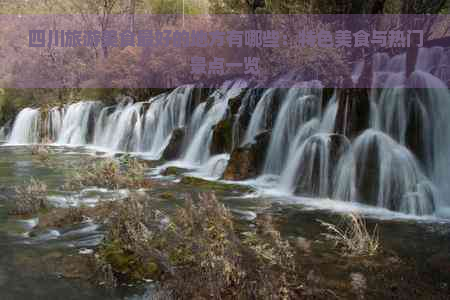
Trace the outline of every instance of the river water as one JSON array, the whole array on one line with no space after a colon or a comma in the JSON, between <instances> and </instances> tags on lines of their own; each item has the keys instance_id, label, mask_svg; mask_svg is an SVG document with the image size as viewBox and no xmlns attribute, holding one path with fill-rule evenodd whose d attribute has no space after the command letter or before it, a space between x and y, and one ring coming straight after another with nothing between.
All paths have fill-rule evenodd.
<instances>
[{"instance_id":1,"label":"river water","mask_svg":"<svg viewBox=\"0 0 450 300\"><path fill-rule=\"evenodd\" d=\"M76 263L66 257L80 257L80 250L92 248L99 243L102 237L102 227L88 222L74 228L49 229L32 236L26 233L39 221L32 218L24 220L7 215L8 198L12 195L14 186L35 178L45 182L49 189L49 199L56 205L93 205L101 199L126 196L127 191L111 191L100 189L91 189L69 193L60 191L65 178L70 176L73 166L102 153L82 148L52 147L49 162L42 162L32 156L30 146L0 146L0 299L145 299L144 294L145 287L120 287L113 291L90 284L83 274L62 277L59 265ZM216 190L219 199L232 209L233 214L244 223L251 223L257 213L271 214L285 237L296 239L300 237L312 242L313 253L304 257L302 265L306 275L313 270L328 282L347 282L351 272L362 272L368 279L368 295L375 297L386 296L386 287L383 279L370 273L370 268L363 268L357 260L344 258L322 242L324 229L318 224L317 219L338 223L340 212L355 208L338 208L335 201L325 200L321 206L308 205L308 199L290 198L283 195L276 196L259 193L238 191L230 189ZM405 289L401 293L405 297L411 294L406 289L420 288L426 296L441 295L448 291L450 271L444 268L450 265L450 225L448 221L435 218L422 218L390 213L386 211L364 209L370 228L376 223L379 227L382 246L387 258L401 261L400 268L393 273L391 280L398 283L398 289ZM206 189L191 187L178 183L179 176L170 177L156 176L158 169L149 168L147 173L162 183L148 194L168 207L182 202L187 192ZM408 279L412 269L416 274L407 284L397 275L404 273ZM163 200L162 195L170 193L174 196L174 200ZM345 288L340 293L346 296Z\"/></svg>"}]
</instances>

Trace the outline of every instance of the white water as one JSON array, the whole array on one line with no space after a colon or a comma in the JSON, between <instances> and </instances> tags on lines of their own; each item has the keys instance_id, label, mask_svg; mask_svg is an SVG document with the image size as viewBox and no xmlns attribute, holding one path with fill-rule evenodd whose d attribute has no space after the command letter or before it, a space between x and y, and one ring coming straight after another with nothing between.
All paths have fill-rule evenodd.
<instances>
[{"instance_id":1,"label":"white water","mask_svg":"<svg viewBox=\"0 0 450 300\"><path fill-rule=\"evenodd\" d=\"M5 126L1 126L3 127L0 127L0 141L2 141L6 139L7 137L6 130Z\"/></svg>"},{"instance_id":2,"label":"white water","mask_svg":"<svg viewBox=\"0 0 450 300\"><path fill-rule=\"evenodd\" d=\"M14 123L12 131L8 140L8 144L33 144L39 142L40 130L40 114L38 109L24 108L18 115Z\"/></svg>"},{"instance_id":3,"label":"white water","mask_svg":"<svg viewBox=\"0 0 450 300\"><path fill-rule=\"evenodd\" d=\"M257 99L250 91L244 96L233 126L233 147L254 142L255 136L267 129L272 131L261 177L254 181L259 188L290 196L303 196L337 199L415 215L443 214L450 206L450 138L450 94L446 85L433 75L440 70L440 64L448 64L447 58L441 60L442 51L438 49L421 49L416 69L409 78L405 78L405 55L389 58L385 53L375 56L373 87L385 81L393 88L385 88L370 95L370 125L352 141L334 134L339 104L335 96L322 108L321 89L267 89ZM228 82L195 107L191 102L193 87L185 86L143 102L136 102L127 97L115 106L104 107L98 102L85 101L50 110L44 118L37 109L26 108L18 114L8 140L8 144L27 144L41 142L44 138L41 133L47 132L48 138L58 144L95 146L111 151L135 152L152 159L159 159L175 128L185 128L181 155L173 165L193 169L195 175L216 179L220 178L230 158L229 154L211 156L210 149L214 126L229 115L228 101L242 92L243 82ZM240 137L239 115L252 110L246 133ZM404 89L413 84L427 89ZM273 107L278 107L279 111L274 120Z\"/></svg>"},{"instance_id":4,"label":"white water","mask_svg":"<svg viewBox=\"0 0 450 300\"><path fill-rule=\"evenodd\" d=\"M227 111L228 105L228 100L238 95L242 92L242 88L245 87L245 82L238 81L236 82L226 82L224 86L214 92L210 99L212 102L209 109L205 112L206 107L202 106L199 111L194 113L193 126L196 130L188 147L184 155L183 160L188 164L198 164L200 165L208 161L210 157L210 145L212 137L212 129L219 121L223 119ZM200 113L202 113L203 117L200 117Z\"/></svg>"},{"instance_id":5,"label":"white water","mask_svg":"<svg viewBox=\"0 0 450 300\"><path fill-rule=\"evenodd\" d=\"M265 163L264 173L279 174L285 165L288 153L290 142L294 140L298 133L301 132L301 128L309 121L320 116L321 110L319 98L314 95L308 95L309 90L297 89L291 89L287 94L276 121L271 138L270 146L268 150L267 159Z\"/></svg>"},{"instance_id":6,"label":"white water","mask_svg":"<svg viewBox=\"0 0 450 300\"><path fill-rule=\"evenodd\" d=\"M58 144L77 145L86 145L88 141L88 136L89 122L90 118L96 118L92 115L97 107L98 108L100 104L96 102L90 101L85 102L79 102L68 106L67 110L64 115L61 128L59 133L57 142Z\"/></svg>"}]
</instances>

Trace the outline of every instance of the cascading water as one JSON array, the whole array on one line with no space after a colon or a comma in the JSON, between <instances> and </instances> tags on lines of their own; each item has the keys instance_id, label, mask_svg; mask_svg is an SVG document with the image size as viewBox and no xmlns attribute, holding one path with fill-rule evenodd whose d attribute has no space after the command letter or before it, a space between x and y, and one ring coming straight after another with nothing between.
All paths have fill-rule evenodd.
<instances>
[{"instance_id":1,"label":"cascading water","mask_svg":"<svg viewBox=\"0 0 450 300\"><path fill-rule=\"evenodd\" d=\"M5 140L7 136L6 132L6 128L3 126L1 127L0 128L0 141L1 141Z\"/></svg>"},{"instance_id":2,"label":"cascading water","mask_svg":"<svg viewBox=\"0 0 450 300\"><path fill-rule=\"evenodd\" d=\"M396 142L389 136L379 131L368 129L355 140L350 152L341 159L335 178L335 197L347 201L356 201L397 211L421 215L430 214L435 210L436 191L433 185L422 172L413 154L406 148Z\"/></svg>"},{"instance_id":3,"label":"cascading water","mask_svg":"<svg viewBox=\"0 0 450 300\"><path fill-rule=\"evenodd\" d=\"M392 88L387 88L371 93L369 100L370 119L367 128L351 143L344 136L334 134L338 112L338 103L335 95L331 98L324 112L309 116L302 123L294 106L298 98L288 99L284 96L284 103L277 117L273 131L262 178L272 174L279 175L277 189L300 195L330 197L346 201L354 201L415 215L438 214L450 204L444 195L450 193L449 171L450 161L450 124L447 120L450 113L450 94L446 85L430 73L437 72L442 61L439 49L421 49L416 68L409 78L405 78L406 55L400 55L390 58L385 54L374 56L374 87L381 82L388 82ZM257 133L267 128L267 118L275 90L267 90L256 108L246 135L246 142L250 142Z\"/></svg>"},{"instance_id":4,"label":"cascading water","mask_svg":"<svg viewBox=\"0 0 450 300\"><path fill-rule=\"evenodd\" d=\"M61 130L62 122L62 114L60 109L58 108L54 108L50 110L49 109L48 114L46 128L49 141L57 141Z\"/></svg>"},{"instance_id":5,"label":"cascading water","mask_svg":"<svg viewBox=\"0 0 450 300\"><path fill-rule=\"evenodd\" d=\"M271 112L272 102L278 100L274 98L276 91L278 90L274 88L270 88L265 91L261 99L258 103L253 113L247 130L242 143L240 144L243 145L253 142L254 137L259 133L268 127L268 119Z\"/></svg>"},{"instance_id":6,"label":"cascading water","mask_svg":"<svg viewBox=\"0 0 450 300\"><path fill-rule=\"evenodd\" d=\"M287 147L301 129L304 124L312 119L320 116L321 110L319 98L314 95L308 95L310 91L306 89L290 89L285 98L274 127L264 169L264 173L275 174L279 174L285 165L288 147Z\"/></svg>"},{"instance_id":7,"label":"cascading water","mask_svg":"<svg viewBox=\"0 0 450 300\"><path fill-rule=\"evenodd\" d=\"M39 109L24 108L18 115L14 123L14 125L8 140L8 144L33 144L39 142L40 134L40 114Z\"/></svg>"},{"instance_id":8,"label":"cascading water","mask_svg":"<svg viewBox=\"0 0 450 300\"><path fill-rule=\"evenodd\" d=\"M232 149L255 142L255 138L263 131L272 132L260 173L275 180L276 189L303 196L316 197L329 197L345 201L352 201L417 215L438 213L450 205L446 195L450 194L450 124L447 120L450 115L450 94L446 85L433 75L442 71L442 64L449 65L448 57L441 58L443 49L420 49L415 71L405 79L406 55L400 55L390 58L386 53L375 55L373 63L373 86L388 82L391 87L372 91L367 102L370 120L349 140L346 136L335 133L339 118L352 118L347 112L341 113L336 93L323 108L322 89L291 88L287 89L250 89L234 103L241 103L237 110L228 101L242 93L243 81L228 82L205 99L193 101L193 86L184 86L144 102L136 102L128 98L113 106L103 107L101 103L84 101L40 113L39 109L26 108L19 113L8 136L8 144L27 144L52 141L58 144L95 146L114 151L139 152L152 159L159 159L167 146L175 129L184 128L178 160L182 166L196 169L197 174L213 178L220 178L230 158L230 152L211 157L210 150L215 126L222 120L232 120ZM358 79L363 66L358 66L354 79Z\"/></svg>"},{"instance_id":9,"label":"cascading water","mask_svg":"<svg viewBox=\"0 0 450 300\"><path fill-rule=\"evenodd\" d=\"M11 120L7 122L1 127L0 128L0 141L5 141L7 140L11 129L12 121L13 120Z\"/></svg>"},{"instance_id":10,"label":"cascading water","mask_svg":"<svg viewBox=\"0 0 450 300\"><path fill-rule=\"evenodd\" d=\"M93 145L117 151L125 151L134 152L139 150L142 127L142 116L141 111L143 103L138 103L134 104L131 102L123 101L115 108L107 107L102 109L95 127ZM114 111L109 114L112 110Z\"/></svg>"},{"instance_id":11,"label":"cascading water","mask_svg":"<svg viewBox=\"0 0 450 300\"><path fill-rule=\"evenodd\" d=\"M144 138L147 144L144 151L147 152L147 148L150 155L158 159L167 145L174 129L186 126L188 109L192 94L193 88L192 86L184 86L176 89L166 97L156 99L150 106L145 118L146 128Z\"/></svg>"},{"instance_id":12,"label":"cascading water","mask_svg":"<svg viewBox=\"0 0 450 300\"><path fill-rule=\"evenodd\" d=\"M99 103L91 101L84 102L80 102L69 105L64 115L60 132L57 142L58 144L75 145L86 145L90 139L92 124L96 118L96 112L100 105Z\"/></svg>"},{"instance_id":13,"label":"cascading water","mask_svg":"<svg viewBox=\"0 0 450 300\"><path fill-rule=\"evenodd\" d=\"M193 127L198 129L185 153L183 159L187 164L198 165L206 163L210 156L210 150L209 150L212 137L212 129L219 121L223 119L227 111L228 105L228 100L239 95L244 87L246 86L246 83L239 80L235 82L227 82L210 97L210 101L198 107L198 111L194 112ZM200 119L200 112L204 115ZM207 106L211 106L208 109Z\"/></svg>"}]
</instances>

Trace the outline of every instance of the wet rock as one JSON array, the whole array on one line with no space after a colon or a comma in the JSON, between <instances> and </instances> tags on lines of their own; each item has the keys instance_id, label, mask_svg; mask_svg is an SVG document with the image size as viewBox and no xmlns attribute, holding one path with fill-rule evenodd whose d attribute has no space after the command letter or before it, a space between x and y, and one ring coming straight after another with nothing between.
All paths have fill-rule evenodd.
<instances>
[{"instance_id":1,"label":"wet rock","mask_svg":"<svg viewBox=\"0 0 450 300\"><path fill-rule=\"evenodd\" d=\"M228 119L221 120L218 124L213 127L213 132L212 141L210 147L210 151L212 155L227 153L231 152L233 144L232 131L233 122L233 118L226 118Z\"/></svg>"},{"instance_id":2,"label":"wet rock","mask_svg":"<svg viewBox=\"0 0 450 300\"><path fill-rule=\"evenodd\" d=\"M161 175L166 176L177 176L182 174L188 171L188 169L180 168L173 166L169 166L171 167L167 167L163 172L162 170Z\"/></svg>"},{"instance_id":3,"label":"wet rock","mask_svg":"<svg viewBox=\"0 0 450 300\"><path fill-rule=\"evenodd\" d=\"M432 158L429 156L433 149L433 144L427 141L428 137L432 136L432 128L430 128L428 118L420 98L416 91L412 89L406 89L406 98L405 96L408 116L408 125L406 131L406 146L417 156L424 166L428 165L432 162Z\"/></svg>"},{"instance_id":4,"label":"wet rock","mask_svg":"<svg viewBox=\"0 0 450 300\"><path fill-rule=\"evenodd\" d=\"M195 177L187 176L181 179L180 183L195 187L202 188L210 190L225 191L231 190L241 192L247 192L251 191L251 188L241 185L225 183L214 181L207 180Z\"/></svg>"},{"instance_id":5,"label":"wet rock","mask_svg":"<svg viewBox=\"0 0 450 300\"><path fill-rule=\"evenodd\" d=\"M265 128L273 128L275 124L277 117L284 99L285 99L286 95L287 94L289 89L276 89L273 96L273 101L271 102L271 106L270 113L268 116L267 123L267 127Z\"/></svg>"},{"instance_id":6,"label":"wet rock","mask_svg":"<svg viewBox=\"0 0 450 300\"><path fill-rule=\"evenodd\" d=\"M324 88L322 91L321 99L322 103L322 107L325 108L326 108L333 95L334 91L334 89L332 88Z\"/></svg>"},{"instance_id":7,"label":"wet rock","mask_svg":"<svg viewBox=\"0 0 450 300\"><path fill-rule=\"evenodd\" d=\"M303 151L305 151L301 160L298 165L297 176L298 180L297 187L295 191L296 194L306 196L331 196L333 177L338 164L339 160L343 154L348 148L350 144L348 140L345 136L338 134L331 134L327 136L319 135L311 137L305 144Z\"/></svg>"},{"instance_id":8,"label":"wet rock","mask_svg":"<svg viewBox=\"0 0 450 300\"><path fill-rule=\"evenodd\" d=\"M310 270L307 275L306 281L311 285L318 285L321 281L321 280L320 276L317 275L314 270Z\"/></svg>"},{"instance_id":9,"label":"wet rock","mask_svg":"<svg viewBox=\"0 0 450 300\"><path fill-rule=\"evenodd\" d=\"M378 142L375 138L372 143L368 147L368 154L367 154L370 159L365 161L361 160L357 160L356 165L356 187L362 199L364 199L367 204L373 205L377 205L378 197L378 193L380 185L379 178L379 171L380 160L378 148Z\"/></svg>"},{"instance_id":10,"label":"wet rock","mask_svg":"<svg viewBox=\"0 0 450 300\"><path fill-rule=\"evenodd\" d=\"M335 127L335 132L346 136L350 139L354 138L365 129L369 128L370 122L370 102L367 89L352 88L342 89L338 89L337 96L338 106Z\"/></svg>"},{"instance_id":11,"label":"wet rock","mask_svg":"<svg viewBox=\"0 0 450 300\"><path fill-rule=\"evenodd\" d=\"M427 262L431 269L442 274L450 274L450 253L447 249L437 253L431 256L427 261Z\"/></svg>"},{"instance_id":12,"label":"wet rock","mask_svg":"<svg viewBox=\"0 0 450 300\"><path fill-rule=\"evenodd\" d=\"M358 299L365 299L364 295L367 288L367 281L364 275L360 273L351 273L350 277L351 279L351 285L353 292L357 295Z\"/></svg>"},{"instance_id":13,"label":"wet rock","mask_svg":"<svg viewBox=\"0 0 450 300\"><path fill-rule=\"evenodd\" d=\"M296 247L302 251L302 252L307 253L311 253L311 247L312 243L308 239L301 237L299 237L295 239L295 243Z\"/></svg>"},{"instance_id":14,"label":"wet rock","mask_svg":"<svg viewBox=\"0 0 450 300\"><path fill-rule=\"evenodd\" d=\"M241 94L233 98L229 99L228 105L229 109L229 111L232 115L237 114L242 103L242 100L244 95L242 92Z\"/></svg>"},{"instance_id":15,"label":"wet rock","mask_svg":"<svg viewBox=\"0 0 450 300\"><path fill-rule=\"evenodd\" d=\"M8 276L7 272L6 272L2 269L0 269L0 286L6 285L4 284L7 282L8 278Z\"/></svg>"},{"instance_id":16,"label":"wet rock","mask_svg":"<svg viewBox=\"0 0 450 300\"><path fill-rule=\"evenodd\" d=\"M224 173L223 179L227 180L243 180L254 177L260 174L264 165L265 158L270 139L271 131L265 131L255 136L255 143L250 143L238 148L234 149Z\"/></svg>"},{"instance_id":17,"label":"wet rock","mask_svg":"<svg viewBox=\"0 0 450 300\"><path fill-rule=\"evenodd\" d=\"M172 160L178 158L181 153L183 141L185 134L185 129L183 128L178 128L173 130L171 137L167 146L164 150L162 157L166 160Z\"/></svg>"},{"instance_id":18,"label":"wet rock","mask_svg":"<svg viewBox=\"0 0 450 300\"><path fill-rule=\"evenodd\" d=\"M211 92L211 89L207 88L195 88L192 93L191 98L188 104L187 111L187 115L190 119L195 109L200 103L205 102L208 98Z\"/></svg>"},{"instance_id":19,"label":"wet rock","mask_svg":"<svg viewBox=\"0 0 450 300\"><path fill-rule=\"evenodd\" d=\"M160 196L162 199L169 200L175 200L176 198L174 194L170 192L163 192L165 193L161 193Z\"/></svg>"}]
</instances>

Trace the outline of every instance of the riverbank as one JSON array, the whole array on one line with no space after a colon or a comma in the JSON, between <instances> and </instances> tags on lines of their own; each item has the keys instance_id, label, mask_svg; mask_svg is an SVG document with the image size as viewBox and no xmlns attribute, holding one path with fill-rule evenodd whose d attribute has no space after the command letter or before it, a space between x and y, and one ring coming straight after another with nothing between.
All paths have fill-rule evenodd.
<instances>
[{"instance_id":1,"label":"riverbank","mask_svg":"<svg viewBox=\"0 0 450 300\"><path fill-rule=\"evenodd\" d=\"M283 204L275 198L265 197L245 198L246 192L236 192L234 188L217 188L217 184L208 186L203 183L197 187L191 180L187 186L176 179L184 176L180 174L176 177L166 177L150 176L155 183L145 194L152 211L158 210L171 214L178 208L184 207L187 194L204 191L215 192L218 199L230 209L235 227L241 231L254 230L257 220L265 216L270 216L276 229L280 231L283 238L290 242L296 251L296 266L299 271L301 296L322 299L356 297L368 299L395 297L400 299L444 297L448 291L448 271L449 227L447 223L400 220L366 219L370 230L377 223L382 249L379 256L358 258L345 255L322 235L326 232L317 219L340 225L341 217L333 212L318 210L294 204ZM88 163L93 157L82 151L63 147L50 150L52 158L49 164L34 159L29 147L1 147L2 155L0 183L12 186L23 183L23 177L11 177L10 174L21 174L43 180L49 185L50 196L56 203L80 206L87 210L81 214L91 220L77 224L64 224L67 208L54 209L39 217L40 224L28 230L20 219L2 216L2 232L7 232L7 244L14 249L14 256L22 256L20 262L8 263L9 267L18 271L31 268L45 278L55 278L57 286L66 286L75 282L87 282L95 292L90 295L105 293L105 284L99 285L100 281L92 279L92 257L99 251L102 239L108 232L104 216L97 218L99 213L89 213L99 201L115 200L108 211L117 211L117 205L131 194L122 190L83 189L62 197L58 190L65 182L63 174L70 177L72 173L66 173L73 163ZM140 290L133 281L134 289L124 288L132 295ZM125 286L119 284L115 290L121 291ZM33 281L26 281L22 284L33 285ZM146 174L152 174L151 169L147 169ZM194 279L196 275L191 274L189 278ZM43 255L32 254L37 251Z\"/></svg>"}]
</instances>

